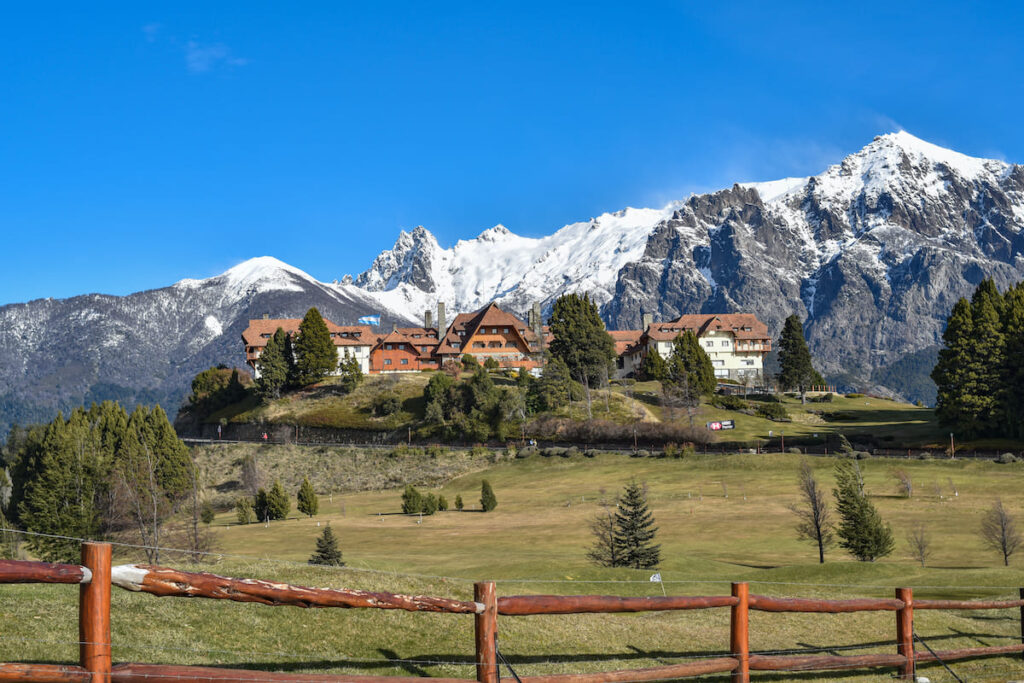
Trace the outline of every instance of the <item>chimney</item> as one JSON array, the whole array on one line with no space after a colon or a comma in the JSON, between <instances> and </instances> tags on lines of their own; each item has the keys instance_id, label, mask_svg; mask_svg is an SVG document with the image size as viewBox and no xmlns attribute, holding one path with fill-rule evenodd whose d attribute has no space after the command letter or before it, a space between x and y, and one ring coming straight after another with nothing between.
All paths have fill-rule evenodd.
<instances>
[{"instance_id":1,"label":"chimney","mask_svg":"<svg viewBox=\"0 0 1024 683\"><path fill-rule=\"evenodd\" d=\"M265 320L269 319L269 315L268 313L264 313L262 316L263 319Z\"/></svg>"},{"instance_id":2,"label":"chimney","mask_svg":"<svg viewBox=\"0 0 1024 683\"><path fill-rule=\"evenodd\" d=\"M432 311L428 310L425 311L424 318L424 327L427 329L432 328L433 322Z\"/></svg>"},{"instance_id":3,"label":"chimney","mask_svg":"<svg viewBox=\"0 0 1024 683\"><path fill-rule=\"evenodd\" d=\"M653 315L645 312L642 316L642 331L646 331L653 323Z\"/></svg>"},{"instance_id":4,"label":"chimney","mask_svg":"<svg viewBox=\"0 0 1024 683\"><path fill-rule=\"evenodd\" d=\"M438 302L437 307L437 325L439 334L439 338L443 337L447 329L446 325L445 308L445 302Z\"/></svg>"}]
</instances>

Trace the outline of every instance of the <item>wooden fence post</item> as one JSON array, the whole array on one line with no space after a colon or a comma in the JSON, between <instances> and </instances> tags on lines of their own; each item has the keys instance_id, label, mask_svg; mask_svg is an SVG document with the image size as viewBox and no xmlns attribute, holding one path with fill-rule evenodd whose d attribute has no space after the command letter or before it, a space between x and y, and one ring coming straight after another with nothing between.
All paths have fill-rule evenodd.
<instances>
[{"instance_id":1,"label":"wooden fence post","mask_svg":"<svg viewBox=\"0 0 1024 683\"><path fill-rule=\"evenodd\" d=\"M81 561L92 573L91 581L80 586L79 621L80 665L91 673L91 683L110 683L111 665L110 606L111 586L111 544L87 542L81 545Z\"/></svg>"},{"instance_id":2,"label":"wooden fence post","mask_svg":"<svg viewBox=\"0 0 1024 683\"><path fill-rule=\"evenodd\" d=\"M738 665L732 676L732 683L749 683L749 584L745 582L732 583L732 596L738 598L738 603L731 608L730 649L733 657L738 660Z\"/></svg>"},{"instance_id":3,"label":"wooden fence post","mask_svg":"<svg viewBox=\"0 0 1024 683\"><path fill-rule=\"evenodd\" d=\"M474 601L484 604L484 612L475 615L475 635L477 679L480 683L499 683L499 677L496 648L497 628L497 604L495 582L479 582L474 584Z\"/></svg>"},{"instance_id":4,"label":"wooden fence post","mask_svg":"<svg viewBox=\"0 0 1024 683\"><path fill-rule=\"evenodd\" d=\"M1024 604L1020 608L1021 635L1021 642L1024 646ZM1024 601L1024 588L1019 588L1019 596L1020 600ZM1024 651L1021 654L1022 659L1024 659Z\"/></svg>"},{"instance_id":5,"label":"wooden fence post","mask_svg":"<svg viewBox=\"0 0 1024 683\"><path fill-rule=\"evenodd\" d=\"M905 663L899 667L898 679L914 682L916 672L914 646L913 605L913 592L911 588L897 588L895 598L904 602L904 607L896 611L897 639L897 652L907 658Z\"/></svg>"}]
</instances>

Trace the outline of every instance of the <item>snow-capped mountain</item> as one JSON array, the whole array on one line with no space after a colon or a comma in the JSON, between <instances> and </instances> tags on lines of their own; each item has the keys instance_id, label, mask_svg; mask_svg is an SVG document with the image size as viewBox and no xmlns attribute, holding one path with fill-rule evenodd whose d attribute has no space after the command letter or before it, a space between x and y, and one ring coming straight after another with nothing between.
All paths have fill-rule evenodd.
<instances>
[{"instance_id":1,"label":"snow-capped mountain","mask_svg":"<svg viewBox=\"0 0 1024 683\"><path fill-rule=\"evenodd\" d=\"M665 320L686 312L754 312L777 334L788 314L800 314L822 372L856 386L889 388L907 397L929 399L928 375L948 311L960 296L969 296L980 279L992 276L1001 288L1024 278L1024 166L968 157L901 132L885 135L816 176L740 184L717 192L694 196L659 209L628 209L567 225L542 238L519 237L500 224L446 249L424 227L401 233L393 248L381 253L364 273L335 284L322 283L300 270L267 256L247 261L218 276L125 296L86 295L64 300L47 299L0 307L0 431L10 422L50 419L56 410L92 400L159 401L173 412L196 372L215 363L243 365L240 332L254 316L298 317L314 305L335 322L353 322L360 314L383 313L384 323L421 321L423 312L443 300L452 313L474 310L493 300L522 315L535 300L548 309L556 297L571 291L588 292L599 303L610 329L638 327L644 311Z\"/></svg>"},{"instance_id":2,"label":"snow-capped mountain","mask_svg":"<svg viewBox=\"0 0 1024 683\"><path fill-rule=\"evenodd\" d=\"M44 299L0 307L0 429L4 435L8 424L52 419L57 410L66 410L86 402L115 399L130 405L139 402L160 402L173 415L188 392L192 376L213 364L245 365L240 335L250 319L268 314L274 317L301 317L310 306L317 306L330 320L353 323L358 316L379 311L379 303L358 289L321 283L302 271L269 256L248 260L216 277L200 280L184 280L165 288L141 292L122 297L93 294L62 300ZM408 322L400 314L383 313L394 322Z\"/></svg>"}]
</instances>

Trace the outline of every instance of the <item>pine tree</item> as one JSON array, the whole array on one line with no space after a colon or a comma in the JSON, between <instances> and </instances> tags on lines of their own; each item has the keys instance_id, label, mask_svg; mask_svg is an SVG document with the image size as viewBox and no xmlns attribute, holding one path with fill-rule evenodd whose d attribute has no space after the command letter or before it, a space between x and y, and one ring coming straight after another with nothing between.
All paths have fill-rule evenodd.
<instances>
[{"instance_id":1,"label":"pine tree","mask_svg":"<svg viewBox=\"0 0 1024 683\"><path fill-rule=\"evenodd\" d=\"M288 335L280 326L271 338L257 360L257 367L260 375L256 382L258 394L265 400L278 398L282 390L288 382L289 363L285 356Z\"/></svg>"},{"instance_id":2,"label":"pine tree","mask_svg":"<svg viewBox=\"0 0 1024 683\"><path fill-rule=\"evenodd\" d=\"M449 503L446 497L442 494L439 494L437 501L437 509L440 511L445 511L449 510Z\"/></svg>"},{"instance_id":3,"label":"pine tree","mask_svg":"<svg viewBox=\"0 0 1024 683\"><path fill-rule=\"evenodd\" d=\"M614 548L619 565L640 569L656 568L660 562L660 545L652 544L657 531L652 514L649 509L644 489L633 480L626 486L615 514Z\"/></svg>"},{"instance_id":4,"label":"pine tree","mask_svg":"<svg viewBox=\"0 0 1024 683\"><path fill-rule=\"evenodd\" d=\"M200 516L201 521L208 526L215 520L215 511L212 505L209 501L206 501L201 505Z\"/></svg>"},{"instance_id":5,"label":"pine tree","mask_svg":"<svg viewBox=\"0 0 1024 683\"><path fill-rule=\"evenodd\" d=\"M299 326L299 334L294 343L294 349L296 369L296 380L302 386L313 384L334 371L339 366L336 348L331 338L327 326L317 308L313 307L308 310Z\"/></svg>"},{"instance_id":6,"label":"pine tree","mask_svg":"<svg viewBox=\"0 0 1024 683\"><path fill-rule=\"evenodd\" d=\"M792 314L785 321L778 345L778 360L780 368L778 379L780 387L784 390L799 390L802 402L806 404L806 391L814 383L820 379L820 374L814 369L812 359L805 339L802 324L798 315Z\"/></svg>"},{"instance_id":7,"label":"pine tree","mask_svg":"<svg viewBox=\"0 0 1024 683\"><path fill-rule=\"evenodd\" d=\"M432 515L436 513L438 509L438 500L434 493L427 493L423 498L423 502L422 513L425 515Z\"/></svg>"},{"instance_id":8,"label":"pine tree","mask_svg":"<svg viewBox=\"0 0 1024 683\"><path fill-rule=\"evenodd\" d=\"M298 508L299 512L311 517L317 514L319 505L317 496L307 476L303 481L297 494Z\"/></svg>"},{"instance_id":9,"label":"pine tree","mask_svg":"<svg viewBox=\"0 0 1024 683\"><path fill-rule=\"evenodd\" d=\"M290 508L290 500L284 490L279 479L275 481L266 497L267 507L267 513L270 519L275 520L281 520L286 519Z\"/></svg>"},{"instance_id":10,"label":"pine tree","mask_svg":"<svg viewBox=\"0 0 1024 683\"><path fill-rule=\"evenodd\" d=\"M346 393L350 393L356 389L363 379L362 369L359 361L346 350L342 359L339 364L339 387Z\"/></svg>"},{"instance_id":11,"label":"pine tree","mask_svg":"<svg viewBox=\"0 0 1024 683\"><path fill-rule=\"evenodd\" d=\"M587 550L587 556L593 563L603 567L616 567L621 566L617 552L615 541L615 516L609 507L604 506L590 522L589 526L594 540L593 545Z\"/></svg>"},{"instance_id":12,"label":"pine tree","mask_svg":"<svg viewBox=\"0 0 1024 683\"><path fill-rule=\"evenodd\" d=\"M311 556L308 561L310 565L344 566L342 559L342 554L338 546L338 541L329 524L324 527L316 543L316 550Z\"/></svg>"},{"instance_id":13,"label":"pine tree","mask_svg":"<svg viewBox=\"0 0 1024 683\"><path fill-rule=\"evenodd\" d=\"M285 386L289 388L295 388L303 386L300 381L298 368L296 363L295 340L291 334L286 334L283 347L283 353L287 367Z\"/></svg>"},{"instance_id":14,"label":"pine tree","mask_svg":"<svg viewBox=\"0 0 1024 683\"><path fill-rule=\"evenodd\" d=\"M606 330L595 303L586 295L566 294L555 301L549 323L553 337L549 347L551 355L562 360L567 367L572 378L598 387L607 370L616 358L614 342Z\"/></svg>"},{"instance_id":15,"label":"pine tree","mask_svg":"<svg viewBox=\"0 0 1024 683\"><path fill-rule=\"evenodd\" d=\"M526 402L527 409L532 413L552 411L568 404L572 393L573 382L566 364L559 358L552 358L544 367L540 378L530 384L527 391Z\"/></svg>"},{"instance_id":16,"label":"pine tree","mask_svg":"<svg viewBox=\"0 0 1024 683\"><path fill-rule=\"evenodd\" d=\"M235 509L237 521L241 524L252 524L257 518L253 505L252 499L247 496L241 496L236 502Z\"/></svg>"},{"instance_id":17,"label":"pine tree","mask_svg":"<svg viewBox=\"0 0 1024 683\"><path fill-rule=\"evenodd\" d=\"M937 386L936 414L941 424L957 428L970 422L974 418L963 399L969 383L972 349L970 340L973 333L973 320L970 303L962 297L954 306L947 321L946 329L943 334L944 348L939 351L937 363L931 375Z\"/></svg>"},{"instance_id":18,"label":"pine tree","mask_svg":"<svg viewBox=\"0 0 1024 683\"><path fill-rule=\"evenodd\" d=\"M464 509L464 504L462 499L461 494L457 494L455 498L454 504L456 510L461 511Z\"/></svg>"},{"instance_id":19,"label":"pine tree","mask_svg":"<svg viewBox=\"0 0 1024 683\"><path fill-rule=\"evenodd\" d=\"M697 395L713 393L717 384L710 358L700 346L698 339L693 332L688 330L674 338L672 352L666 364L663 383L672 386L681 387L685 384Z\"/></svg>"},{"instance_id":20,"label":"pine tree","mask_svg":"<svg viewBox=\"0 0 1024 683\"><path fill-rule=\"evenodd\" d=\"M402 494L402 512L405 514L416 514L422 512L423 508L423 496L412 484L408 484Z\"/></svg>"},{"instance_id":21,"label":"pine tree","mask_svg":"<svg viewBox=\"0 0 1024 683\"><path fill-rule=\"evenodd\" d=\"M973 324L971 366L974 382L973 388L969 388L967 394L977 420L971 435L979 435L997 430L1002 426L998 401L1003 380L1002 375L1004 368L1005 344L1001 318L1004 301L991 278L981 281L972 298L971 309Z\"/></svg>"},{"instance_id":22,"label":"pine tree","mask_svg":"<svg viewBox=\"0 0 1024 683\"><path fill-rule=\"evenodd\" d=\"M498 503L493 490L488 480L483 480L481 488L481 496L480 500L482 509L485 513L494 510Z\"/></svg>"},{"instance_id":23,"label":"pine tree","mask_svg":"<svg viewBox=\"0 0 1024 683\"><path fill-rule=\"evenodd\" d=\"M893 533L890 527L883 522L877 510L861 489L860 478L852 460L844 459L836 464L836 487L833 491L837 504L837 510L841 520L836 532L840 539L839 545L860 561L872 562L891 553L894 547Z\"/></svg>"},{"instance_id":24,"label":"pine tree","mask_svg":"<svg viewBox=\"0 0 1024 683\"><path fill-rule=\"evenodd\" d=\"M266 489L260 487L254 498L253 505L253 510L257 521L262 522L270 521L269 504L269 497Z\"/></svg>"},{"instance_id":25,"label":"pine tree","mask_svg":"<svg viewBox=\"0 0 1024 683\"><path fill-rule=\"evenodd\" d=\"M999 431L1009 438L1024 439L1024 280L1008 290L1004 296L1003 319L1003 330L1005 342L1004 365L1001 373L1002 385L999 395L1003 425Z\"/></svg>"},{"instance_id":26,"label":"pine tree","mask_svg":"<svg viewBox=\"0 0 1024 683\"><path fill-rule=\"evenodd\" d=\"M649 381L653 380L660 381L664 380L667 370L667 366L664 359L655 347L651 347L646 353L639 369L640 379L644 381Z\"/></svg>"}]
</instances>

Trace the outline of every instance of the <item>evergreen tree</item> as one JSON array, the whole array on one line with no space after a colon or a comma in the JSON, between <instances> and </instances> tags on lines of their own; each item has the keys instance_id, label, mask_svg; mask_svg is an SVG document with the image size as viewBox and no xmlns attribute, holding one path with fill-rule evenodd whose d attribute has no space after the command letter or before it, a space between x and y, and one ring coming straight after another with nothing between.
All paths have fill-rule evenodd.
<instances>
[{"instance_id":1,"label":"evergreen tree","mask_svg":"<svg viewBox=\"0 0 1024 683\"><path fill-rule=\"evenodd\" d=\"M438 509L438 500L434 493L428 493L422 498L423 502L422 513L425 515L434 515Z\"/></svg>"},{"instance_id":2,"label":"evergreen tree","mask_svg":"<svg viewBox=\"0 0 1024 683\"><path fill-rule=\"evenodd\" d=\"M1004 301L991 278L981 281L972 298L971 309L973 321L973 334L972 373L975 379L974 390L968 390L968 395L973 395L972 405L977 417L977 427L974 431L975 436L999 430L1002 426L998 400L1002 392L1005 350L1005 337L1003 332L1001 315L1004 305Z\"/></svg>"},{"instance_id":3,"label":"evergreen tree","mask_svg":"<svg viewBox=\"0 0 1024 683\"><path fill-rule=\"evenodd\" d=\"M299 334L294 343L294 349L296 369L296 380L302 386L313 384L332 372L338 367L337 351L327 326L317 308L313 307L308 310L299 326Z\"/></svg>"},{"instance_id":4,"label":"evergreen tree","mask_svg":"<svg viewBox=\"0 0 1024 683\"><path fill-rule=\"evenodd\" d=\"M498 503L493 490L488 480L483 480L481 488L481 496L480 500L483 512L489 512L496 508Z\"/></svg>"},{"instance_id":5,"label":"evergreen tree","mask_svg":"<svg viewBox=\"0 0 1024 683\"><path fill-rule=\"evenodd\" d=\"M566 294L555 301L549 323L553 337L549 347L551 355L562 360L568 368L570 376L588 385L598 386L616 357L614 342L606 330L595 303L590 300L588 295Z\"/></svg>"},{"instance_id":6,"label":"evergreen tree","mask_svg":"<svg viewBox=\"0 0 1024 683\"><path fill-rule=\"evenodd\" d=\"M651 347L646 353L639 369L639 373L641 381L649 381L653 380L660 381L664 380L667 370L666 362L658 351L656 347Z\"/></svg>"},{"instance_id":7,"label":"evergreen tree","mask_svg":"<svg viewBox=\"0 0 1024 683\"><path fill-rule=\"evenodd\" d=\"M342 554L338 546L338 541L329 524L324 527L316 543L316 550L311 556L308 561L310 565L344 566L342 559Z\"/></svg>"},{"instance_id":8,"label":"evergreen tree","mask_svg":"<svg viewBox=\"0 0 1024 683\"><path fill-rule=\"evenodd\" d=\"M237 521L241 524L252 524L257 518L253 505L252 499L247 496L241 496L236 502L235 509Z\"/></svg>"},{"instance_id":9,"label":"evergreen tree","mask_svg":"<svg viewBox=\"0 0 1024 683\"><path fill-rule=\"evenodd\" d=\"M300 381L298 368L296 363L295 340L291 334L286 334L283 347L283 353L287 367L286 379L286 387L293 388L304 386Z\"/></svg>"},{"instance_id":10,"label":"evergreen tree","mask_svg":"<svg viewBox=\"0 0 1024 683\"><path fill-rule=\"evenodd\" d=\"M872 562L891 553L894 547L894 541L891 528L883 522L877 510L863 491L860 477L853 460L843 459L836 464L836 487L833 491L837 504L837 511L841 520L836 532L840 539L839 545L860 561Z\"/></svg>"},{"instance_id":11,"label":"evergreen tree","mask_svg":"<svg viewBox=\"0 0 1024 683\"><path fill-rule=\"evenodd\" d=\"M713 393L717 384L710 358L700 346L698 339L693 332L688 330L674 338L672 352L667 361L662 383L675 387L689 386L691 391L697 395Z\"/></svg>"},{"instance_id":12,"label":"evergreen tree","mask_svg":"<svg viewBox=\"0 0 1024 683\"><path fill-rule=\"evenodd\" d=\"M464 508L463 498L462 500L461 494L457 494L454 501L455 509L461 512Z\"/></svg>"},{"instance_id":13,"label":"evergreen tree","mask_svg":"<svg viewBox=\"0 0 1024 683\"><path fill-rule=\"evenodd\" d=\"M257 392L265 400L278 398L288 381L289 364L285 356L288 335L280 326L268 341L267 345L257 360L257 366L260 376L256 381Z\"/></svg>"},{"instance_id":14,"label":"evergreen tree","mask_svg":"<svg viewBox=\"0 0 1024 683\"><path fill-rule=\"evenodd\" d=\"M253 505L253 510L257 521L262 522L269 521L270 517L269 508L269 498L266 489L260 487L254 498Z\"/></svg>"},{"instance_id":15,"label":"evergreen tree","mask_svg":"<svg viewBox=\"0 0 1024 683\"><path fill-rule=\"evenodd\" d=\"M814 369L812 359L804 335L802 324L798 315L792 314L785 321L778 345L778 360L780 368L778 379L780 387L784 390L796 390L800 392L802 402L806 404L806 392L809 387L821 379L820 374Z\"/></svg>"},{"instance_id":16,"label":"evergreen tree","mask_svg":"<svg viewBox=\"0 0 1024 683\"><path fill-rule=\"evenodd\" d=\"M215 518L215 511L212 505L208 500L202 504L200 512L200 518L203 523L209 526Z\"/></svg>"},{"instance_id":17,"label":"evergreen tree","mask_svg":"<svg viewBox=\"0 0 1024 683\"><path fill-rule=\"evenodd\" d=\"M356 389L363 379L363 375L361 366L358 360L346 350L344 354L343 358L339 364L339 387L346 393L350 393Z\"/></svg>"},{"instance_id":18,"label":"evergreen tree","mask_svg":"<svg viewBox=\"0 0 1024 683\"><path fill-rule=\"evenodd\" d=\"M446 497L442 494L440 494L437 499L437 509L440 511L447 511L449 508L449 503Z\"/></svg>"},{"instance_id":19,"label":"evergreen tree","mask_svg":"<svg viewBox=\"0 0 1024 683\"><path fill-rule=\"evenodd\" d=\"M279 480L275 481L266 497L267 509L267 513L270 519L275 520L281 520L286 519L290 508L290 500L284 490Z\"/></svg>"},{"instance_id":20,"label":"evergreen tree","mask_svg":"<svg viewBox=\"0 0 1024 683\"><path fill-rule=\"evenodd\" d=\"M412 484L408 484L402 494L402 512L405 514L414 514L422 512L423 508L423 496Z\"/></svg>"},{"instance_id":21,"label":"evergreen tree","mask_svg":"<svg viewBox=\"0 0 1024 683\"><path fill-rule=\"evenodd\" d=\"M617 567L622 565L617 553L617 547L615 541L615 533L616 529L615 516L608 506L604 506L590 522L589 526L594 540L593 545L587 550L587 556L593 563L603 567Z\"/></svg>"},{"instance_id":22,"label":"evergreen tree","mask_svg":"<svg viewBox=\"0 0 1024 683\"><path fill-rule=\"evenodd\" d=\"M319 506L318 498L307 476L303 481L297 494L298 508L299 512L311 517L317 514Z\"/></svg>"},{"instance_id":23,"label":"evergreen tree","mask_svg":"<svg viewBox=\"0 0 1024 683\"><path fill-rule=\"evenodd\" d=\"M652 514L649 509L644 489L633 480L626 487L615 514L614 546L616 558L620 565L640 569L656 568L660 562L660 545L652 544L657 531Z\"/></svg>"},{"instance_id":24,"label":"evergreen tree","mask_svg":"<svg viewBox=\"0 0 1024 683\"><path fill-rule=\"evenodd\" d=\"M1005 346L1002 375L1002 386L999 395L1003 425L999 431L1009 438L1024 439L1024 280L1008 290L1004 296L1003 319L1003 327Z\"/></svg>"},{"instance_id":25,"label":"evergreen tree","mask_svg":"<svg viewBox=\"0 0 1024 683\"><path fill-rule=\"evenodd\" d=\"M531 382L527 391L526 402L527 409L532 413L536 413L552 411L568 404L572 393L573 382L568 368L562 359L555 357L545 364L541 376L537 381Z\"/></svg>"}]
</instances>

